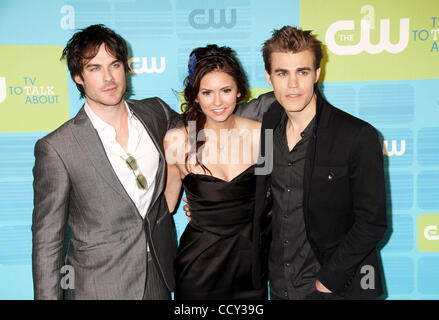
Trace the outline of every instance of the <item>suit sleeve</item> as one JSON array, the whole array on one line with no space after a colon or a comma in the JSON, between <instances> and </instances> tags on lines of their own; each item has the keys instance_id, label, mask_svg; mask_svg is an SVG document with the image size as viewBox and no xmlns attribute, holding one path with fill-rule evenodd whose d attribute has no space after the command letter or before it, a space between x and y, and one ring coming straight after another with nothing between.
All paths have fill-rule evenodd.
<instances>
[{"instance_id":1,"label":"suit sleeve","mask_svg":"<svg viewBox=\"0 0 439 320\"><path fill-rule=\"evenodd\" d=\"M351 281L362 261L374 250L386 231L387 224L386 219L385 181L384 177L382 148L375 129L371 126L364 126L353 145L349 160L350 188L354 218L354 224L327 263L319 270L318 278L328 289L336 293L340 293L349 286Z\"/></svg>"},{"instance_id":2,"label":"suit sleeve","mask_svg":"<svg viewBox=\"0 0 439 320\"><path fill-rule=\"evenodd\" d=\"M254 120L261 122L264 114L269 108L275 100L274 92L267 92L269 93L262 94L257 98L245 103L242 103L237 106L235 110L235 115Z\"/></svg>"},{"instance_id":3,"label":"suit sleeve","mask_svg":"<svg viewBox=\"0 0 439 320\"><path fill-rule=\"evenodd\" d=\"M182 126L183 124L182 120L181 115L176 112L169 107L163 100L157 97L156 98L157 100L162 107L167 119L167 130Z\"/></svg>"},{"instance_id":4,"label":"suit sleeve","mask_svg":"<svg viewBox=\"0 0 439 320\"><path fill-rule=\"evenodd\" d=\"M35 299L62 299L62 290L60 286L61 276L60 272L63 262L65 231L68 213L68 200L70 185L68 174L61 159L52 146L43 140L39 140L35 147L35 165L33 169L34 181L33 185L34 191L34 207L32 221L32 239L33 243L32 252L32 262L34 289L34 293Z\"/></svg>"}]
</instances>

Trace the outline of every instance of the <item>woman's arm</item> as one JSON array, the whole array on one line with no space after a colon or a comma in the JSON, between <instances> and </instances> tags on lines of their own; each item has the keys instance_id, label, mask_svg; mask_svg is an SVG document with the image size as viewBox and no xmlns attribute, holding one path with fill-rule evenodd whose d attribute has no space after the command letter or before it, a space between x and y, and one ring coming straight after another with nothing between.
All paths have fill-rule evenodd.
<instances>
[{"instance_id":1,"label":"woman's arm","mask_svg":"<svg viewBox=\"0 0 439 320\"><path fill-rule=\"evenodd\" d=\"M167 132L164 139L164 148L167 165L167 170L165 191L164 192L168 207L170 212L174 212L176 208L177 203L181 190L182 183L181 174L178 164L183 164L184 166L185 136L184 131L180 129L174 129Z\"/></svg>"}]
</instances>

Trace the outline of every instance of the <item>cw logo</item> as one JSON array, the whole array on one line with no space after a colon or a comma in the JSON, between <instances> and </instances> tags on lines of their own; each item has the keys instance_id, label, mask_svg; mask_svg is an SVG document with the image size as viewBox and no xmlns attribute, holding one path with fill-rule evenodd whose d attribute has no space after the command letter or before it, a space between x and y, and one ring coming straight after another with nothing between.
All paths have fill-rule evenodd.
<instances>
[{"instance_id":1,"label":"cw logo","mask_svg":"<svg viewBox=\"0 0 439 320\"><path fill-rule=\"evenodd\" d=\"M0 77L0 103L2 103L6 98L6 79L4 77Z\"/></svg>"},{"instance_id":2,"label":"cw logo","mask_svg":"<svg viewBox=\"0 0 439 320\"><path fill-rule=\"evenodd\" d=\"M160 57L160 67L157 67L157 58L155 57L151 57L151 65L149 68L148 63L148 58L146 57L142 57L142 64L140 68L135 68L134 69L133 64L138 64L141 58L137 57L133 57L128 60L128 64L130 73L140 74L145 73L149 74L154 73L159 73L157 74L163 73L166 68L166 61L165 57Z\"/></svg>"},{"instance_id":3,"label":"cw logo","mask_svg":"<svg viewBox=\"0 0 439 320\"><path fill-rule=\"evenodd\" d=\"M370 54L378 54L385 50L390 53L396 54L401 52L407 47L409 39L409 26L410 22L409 18L404 18L400 19L400 27L399 42L393 45L390 41L390 19L380 19L380 42L376 45L371 44L370 39L370 30L375 28L374 8L369 5L362 8L361 13L369 12L364 16L360 23L361 32L360 41L355 45L340 45L336 43L336 33L342 31L350 31L355 29L354 20L343 20L332 23L326 31L325 40L329 50L338 55L357 55L364 51ZM346 40L346 36L341 35L340 40ZM353 40L353 36L351 35L348 40Z\"/></svg>"},{"instance_id":4,"label":"cw logo","mask_svg":"<svg viewBox=\"0 0 439 320\"><path fill-rule=\"evenodd\" d=\"M428 225L430 226L426 226L424 230L424 237L428 240L439 240L439 236L438 227L435 225Z\"/></svg>"},{"instance_id":5,"label":"cw logo","mask_svg":"<svg viewBox=\"0 0 439 320\"><path fill-rule=\"evenodd\" d=\"M385 140L383 142L383 154L389 156L403 156L406 151L406 140L400 140L400 144L401 146L399 150L398 149L397 144L397 140L392 140L391 143L391 149L389 150L388 146L388 142L389 141Z\"/></svg>"},{"instance_id":6,"label":"cw logo","mask_svg":"<svg viewBox=\"0 0 439 320\"><path fill-rule=\"evenodd\" d=\"M205 14L207 10L201 9L194 9L189 15L189 23L193 28L198 29L206 29L211 28L218 29L222 27L229 29L233 28L236 24L236 9L230 9L230 21L226 23L226 9L219 9L220 13L219 22L215 22L215 14L214 9L208 9L208 19ZM207 20L207 22L203 23L196 22L196 17L200 17L204 20Z\"/></svg>"},{"instance_id":7,"label":"cw logo","mask_svg":"<svg viewBox=\"0 0 439 320\"><path fill-rule=\"evenodd\" d=\"M439 252L439 214L421 214L418 218L418 247L420 251L427 252Z\"/></svg>"}]
</instances>

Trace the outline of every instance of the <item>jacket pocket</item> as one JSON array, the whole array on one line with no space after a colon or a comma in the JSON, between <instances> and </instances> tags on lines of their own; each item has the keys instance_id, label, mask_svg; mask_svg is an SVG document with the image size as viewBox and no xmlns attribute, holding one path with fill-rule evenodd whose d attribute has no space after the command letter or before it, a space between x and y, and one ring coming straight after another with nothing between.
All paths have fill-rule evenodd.
<instances>
[{"instance_id":1,"label":"jacket pocket","mask_svg":"<svg viewBox=\"0 0 439 320\"><path fill-rule=\"evenodd\" d=\"M169 216L170 217L172 216L169 211L166 205L166 210L162 215L158 217L156 221L156 225L160 224L165 218Z\"/></svg>"},{"instance_id":2,"label":"jacket pocket","mask_svg":"<svg viewBox=\"0 0 439 320\"><path fill-rule=\"evenodd\" d=\"M349 166L345 165L343 166L316 166L315 165L313 174L315 179L317 179L321 182L333 183L345 178L347 178L348 174L348 167Z\"/></svg>"},{"instance_id":3,"label":"jacket pocket","mask_svg":"<svg viewBox=\"0 0 439 320\"><path fill-rule=\"evenodd\" d=\"M309 209L314 212L321 214L322 211L332 215L334 218L341 215L342 216L350 211L351 201L351 196L349 176L349 169L347 165L345 166L315 166L310 188L309 203Z\"/></svg>"}]
</instances>

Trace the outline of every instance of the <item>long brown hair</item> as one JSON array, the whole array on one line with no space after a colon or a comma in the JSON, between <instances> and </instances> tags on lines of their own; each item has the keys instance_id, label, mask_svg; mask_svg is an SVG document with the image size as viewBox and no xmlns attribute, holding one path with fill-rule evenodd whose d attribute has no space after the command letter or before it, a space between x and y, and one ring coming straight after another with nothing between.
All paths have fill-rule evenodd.
<instances>
[{"instance_id":1,"label":"long brown hair","mask_svg":"<svg viewBox=\"0 0 439 320\"><path fill-rule=\"evenodd\" d=\"M186 127L189 125L189 121L195 121L196 126L195 131L195 136L198 137L199 132L205 127L206 117L201 108L198 102L195 101L199 92L201 79L207 74L214 71L222 71L232 76L236 83L239 95L237 99L237 104L247 98L248 90L247 78L243 69L234 52L231 48L224 46L219 48L216 44L212 44L205 47L200 47L193 50L190 55L188 66L188 75L185 80L185 84L184 95L185 101L181 106L183 120ZM205 140L199 141L196 138L194 142L189 139L189 145L190 149L185 158L186 169L190 172L188 163L189 155L196 154L196 161L195 165L200 165L205 172L210 170L201 163L201 154Z\"/></svg>"}]
</instances>

